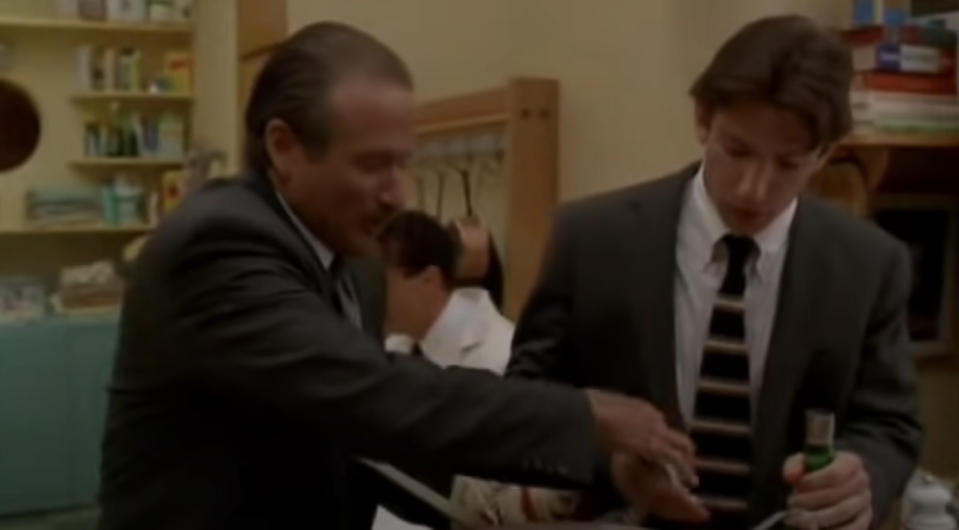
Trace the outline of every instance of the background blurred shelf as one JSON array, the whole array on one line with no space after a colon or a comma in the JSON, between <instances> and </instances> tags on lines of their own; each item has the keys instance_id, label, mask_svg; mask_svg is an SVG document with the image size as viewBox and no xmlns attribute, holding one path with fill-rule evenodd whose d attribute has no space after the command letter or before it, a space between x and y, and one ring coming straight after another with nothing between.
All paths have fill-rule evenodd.
<instances>
[{"instance_id":1,"label":"background blurred shelf","mask_svg":"<svg viewBox=\"0 0 959 530\"><path fill-rule=\"evenodd\" d=\"M194 30L193 24L171 23L143 23L71 19L19 17L0 17L0 29L13 30L32 30L47 31L54 30L61 31L66 30L90 33L128 33L190 35Z\"/></svg>"},{"instance_id":2,"label":"background blurred shelf","mask_svg":"<svg viewBox=\"0 0 959 530\"><path fill-rule=\"evenodd\" d=\"M959 134L853 134L841 143L847 146L870 146L894 148L898 147L919 148L959 148Z\"/></svg>"},{"instance_id":3,"label":"background blurred shelf","mask_svg":"<svg viewBox=\"0 0 959 530\"><path fill-rule=\"evenodd\" d=\"M160 93L138 92L126 92L109 91L105 92L91 92L74 94L71 98L73 101L81 103L111 103L115 102L132 103L192 103L194 98L193 94L189 93Z\"/></svg>"},{"instance_id":4,"label":"background blurred shelf","mask_svg":"<svg viewBox=\"0 0 959 530\"><path fill-rule=\"evenodd\" d=\"M0 227L0 236L9 235L49 235L82 234L97 235L124 234L139 234L151 231L155 227L148 225L120 225L116 226L106 225L79 225L75 226L35 227L24 227L6 228Z\"/></svg>"},{"instance_id":5,"label":"background blurred shelf","mask_svg":"<svg viewBox=\"0 0 959 530\"><path fill-rule=\"evenodd\" d=\"M158 169L179 167L184 164L183 159L132 158L91 158L77 159L71 162L72 166L78 168L86 168L95 169L100 168L107 169L130 168L142 167L143 168L160 168Z\"/></svg>"}]
</instances>

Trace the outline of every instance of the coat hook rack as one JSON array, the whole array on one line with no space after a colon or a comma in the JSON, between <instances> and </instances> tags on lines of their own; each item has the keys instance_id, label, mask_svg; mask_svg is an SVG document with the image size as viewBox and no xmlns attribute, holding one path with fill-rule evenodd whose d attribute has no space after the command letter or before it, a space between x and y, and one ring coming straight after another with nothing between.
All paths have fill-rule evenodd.
<instances>
[{"instance_id":1,"label":"coat hook rack","mask_svg":"<svg viewBox=\"0 0 959 530\"><path fill-rule=\"evenodd\" d=\"M505 314L511 317L517 316L536 279L551 225L552 213L558 201L558 125L559 87L557 81L542 79L514 79L497 88L427 102L417 110L417 129L421 147L413 174L419 190L425 190L427 181L435 194L435 215L455 215L453 222L464 245L460 271L464 279L486 285L494 284L498 264L501 287L489 289L495 300L499 290ZM462 212L444 212L445 187L458 179L464 198ZM495 220L482 206L500 200ZM424 198L418 205L426 209L430 200ZM496 197L490 195L491 190L498 192ZM496 225L502 230L490 230ZM491 180L498 184L494 189Z\"/></svg>"}]
</instances>

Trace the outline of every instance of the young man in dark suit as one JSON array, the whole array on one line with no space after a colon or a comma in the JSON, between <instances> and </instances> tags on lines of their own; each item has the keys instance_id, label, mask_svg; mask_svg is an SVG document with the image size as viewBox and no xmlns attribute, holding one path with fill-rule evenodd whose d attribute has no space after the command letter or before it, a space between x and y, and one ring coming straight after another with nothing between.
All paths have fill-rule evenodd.
<instances>
[{"instance_id":1,"label":"young man in dark suit","mask_svg":"<svg viewBox=\"0 0 959 530\"><path fill-rule=\"evenodd\" d=\"M404 63L389 49L365 33L338 23L318 23L304 27L274 50L256 81L246 108L247 172L235 179L222 180L197 191L161 223L140 254L125 297L103 454L100 527L105 530L206 530L281 529L368 530L380 492L378 477L356 459L365 458L442 474L460 473L495 479L572 487L588 487L601 451L619 452L638 470L641 459L665 459L691 474L691 444L686 436L669 428L661 414L646 402L605 392L505 380L487 372L462 369L445 370L426 360L388 355L381 346L383 306L382 272L363 260L378 254L378 229L402 204L401 172L414 145L412 81Z\"/></svg>"},{"instance_id":2,"label":"young man in dark suit","mask_svg":"<svg viewBox=\"0 0 959 530\"><path fill-rule=\"evenodd\" d=\"M575 202L560 210L538 283L518 323L509 375L515 378L549 379L583 387L609 388L648 400L665 411L673 424L687 429L697 447L698 485L688 494L678 493L660 466L623 480L642 501L635 503L651 527L744 528L787 506L806 510L800 523L824 530L865 530L878 527L916 466L920 445L914 365L907 346L906 312L910 289L909 257L904 247L874 226L802 193L807 181L851 127L849 95L853 73L849 51L838 37L816 22L800 16L775 16L748 24L722 46L691 88L696 128L703 151L702 161L663 178ZM821 471L803 475L799 458L805 436L804 415L808 409L822 409L836 415L836 461ZM616 496L594 492L615 504Z\"/></svg>"}]
</instances>

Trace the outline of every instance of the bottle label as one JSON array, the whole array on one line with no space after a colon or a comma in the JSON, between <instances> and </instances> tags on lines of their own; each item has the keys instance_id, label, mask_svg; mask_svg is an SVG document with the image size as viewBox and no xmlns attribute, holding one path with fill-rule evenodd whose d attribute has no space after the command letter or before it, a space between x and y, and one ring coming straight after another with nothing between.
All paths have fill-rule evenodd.
<instances>
[{"instance_id":1,"label":"bottle label","mask_svg":"<svg viewBox=\"0 0 959 530\"><path fill-rule=\"evenodd\" d=\"M821 448L832 448L835 434L835 420L833 414L825 411L819 411L813 410L806 413L806 445Z\"/></svg>"}]
</instances>

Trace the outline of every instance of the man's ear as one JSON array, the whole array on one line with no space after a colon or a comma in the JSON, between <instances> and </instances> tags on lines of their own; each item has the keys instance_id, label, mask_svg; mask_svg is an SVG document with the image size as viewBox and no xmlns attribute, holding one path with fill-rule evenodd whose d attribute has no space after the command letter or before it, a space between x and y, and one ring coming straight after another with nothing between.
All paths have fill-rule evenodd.
<instances>
[{"instance_id":1,"label":"man's ear","mask_svg":"<svg viewBox=\"0 0 959 530\"><path fill-rule=\"evenodd\" d=\"M289 177L298 146L297 140L293 132L283 120L274 119L269 121L265 129L263 141L266 150L269 156L276 174L275 178L282 183Z\"/></svg>"},{"instance_id":2,"label":"man's ear","mask_svg":"<svg viewBox=\"0 0 959 530\"><path fill-rule=\"evenodd\" d=\"M426 267L420 274L420 276L424 282L431 284L441 284L443 280L441 270L436 266L431 265Z\"/></svg>"}]
</instances>

